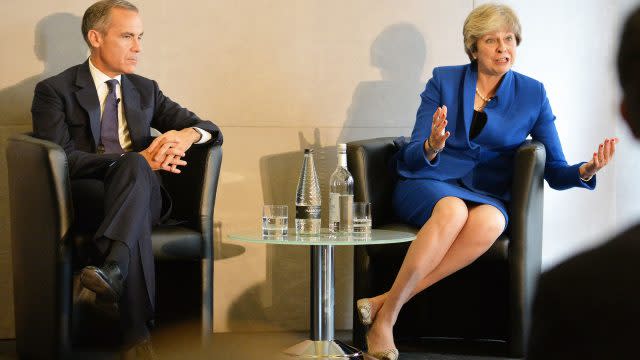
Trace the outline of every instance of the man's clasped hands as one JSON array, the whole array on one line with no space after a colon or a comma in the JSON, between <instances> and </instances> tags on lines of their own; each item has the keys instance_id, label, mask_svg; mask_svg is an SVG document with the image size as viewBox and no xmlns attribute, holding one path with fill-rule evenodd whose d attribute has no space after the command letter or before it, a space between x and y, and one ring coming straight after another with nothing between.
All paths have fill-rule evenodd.
<instances>
[{"instance_id":1,"label":"man's clasped hands","mask_svg":"<svg viewBox=\"0 0 640 360\"><path fill-rule=\"evenodd\" d=\"M148 148L140 152L153 170L162 170L180 174L181 170L177 166L185 166L187 163L183 158L191 145L199 140L201 135L198 131L193 128L186 128L178 131L171 130L164 133L154 139Z\"/></svg>"}]
</instances>

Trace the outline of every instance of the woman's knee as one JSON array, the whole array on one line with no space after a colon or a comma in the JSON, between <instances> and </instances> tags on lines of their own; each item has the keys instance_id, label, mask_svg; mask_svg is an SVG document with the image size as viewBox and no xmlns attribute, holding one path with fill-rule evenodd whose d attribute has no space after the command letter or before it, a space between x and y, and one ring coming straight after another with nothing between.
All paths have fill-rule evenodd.
<instances>
[{"instance_id":1,"label":"woman's knee","mask_svg":"<svg viewBox=\"0 0 640 360\"><path fill-rule=\"evenodd\" d=\"M435 222L440 223L445 226L462 228L468 219L469 212L467 206L463 200L455 197L445 197L437 202L432 213L431 219Z\"/></svg>"},{"instance_id":2,"label":"woman's knee","mask_svg":"<svg viewBox=\"0 0 640 360\"><path fill-rule=\"evenodd\" d=\"M476 241L493 243L502 233L504 231L506 223L505 218L501 211L494 207L489 205L481 205L469 211L469 217L467 223L471 232L478 235L473 237Z\"/></svg>"}]
</instances>

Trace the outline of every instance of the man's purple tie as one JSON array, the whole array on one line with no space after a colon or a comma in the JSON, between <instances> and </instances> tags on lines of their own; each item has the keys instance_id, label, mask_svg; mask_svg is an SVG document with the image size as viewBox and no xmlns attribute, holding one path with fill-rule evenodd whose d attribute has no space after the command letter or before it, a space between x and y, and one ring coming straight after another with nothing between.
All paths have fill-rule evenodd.
<instances>
[{"instance_id":1,"label":"man's purple tie","mask_svg":"<svg viewBox=\"0 0 640 360\"><path fill-rule=\"evenodd\" d=\"M98 147L98 153L122 153L124 152L119 141L118 128L118 103L119 99L116 98L116 88L118 81L114 79L106 81L109 90L105 102L104 110L102 115L100 143Z\"/></svg>"}]
</instances>

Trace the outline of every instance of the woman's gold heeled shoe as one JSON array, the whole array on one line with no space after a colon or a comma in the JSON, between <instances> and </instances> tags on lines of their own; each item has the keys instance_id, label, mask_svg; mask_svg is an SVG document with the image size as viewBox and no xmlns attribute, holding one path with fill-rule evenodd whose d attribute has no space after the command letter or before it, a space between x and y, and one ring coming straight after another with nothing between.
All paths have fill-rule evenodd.
<instances>
[{"instance_id":1,"label":"woman's gold heeled shoe","mask_svg":"<svg viewBox=\"0 0 640 360\"><path fill-rule=\"evenodd\" d=\"M399 351L395 348L391 348L393 349L388 349L384 351L380 352L372 353L367 353L377 359L382 360L398 360L399 356Z\"/></svg>"},{"instance_id":2,"label":"woman's gold heeled shoe","mask_svg":"<svg viewBox=\"0 0 640 360\"><path fill-rule=\"evenodd\" d=\"M397 348L392 348L381 351L375 352L370 352L371 349L369 345L368 334L368 332L366 336L367 353L368 355L373 357L378 360L398 360L399 356L399 352ZM368 303L368 299L360 299L363 300L367 300L367 304ZM357 302L360 303L360 300Z\"/></svg>"},{"instance_id":3,"label":"woman's gold heeled shoe","mask_svg":"<svg viewBox=\"0 0 640 360\"><path fill-rule=\"evenodd\" d=\"M371 313L372 307L371 303L368 298L358 299L356 305L360 322L364 325L371 325L372 321Z\"/></svg>"}]
</instances>

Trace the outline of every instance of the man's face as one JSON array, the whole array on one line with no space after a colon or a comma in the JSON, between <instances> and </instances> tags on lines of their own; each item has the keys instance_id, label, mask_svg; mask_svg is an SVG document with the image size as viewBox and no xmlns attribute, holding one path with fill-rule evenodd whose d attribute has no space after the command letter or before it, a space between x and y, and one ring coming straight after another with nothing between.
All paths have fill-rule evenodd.
<instances>
[{"instance_id":1,"label":"man's face","mask_svg":"<svg viewBox=\"0 0 640 360\"><path fill-rule=\"evenodd\" d=\"M121 74L134 73L140 52L143 32L142 22L137 12L130 10L119 8L111 8L110 20L106 28L103 33L96 30L90 30L88 36L93 48L91 56L92 63L100 70L108 76L113 77Z\"/></svg>"}]
</instances>

